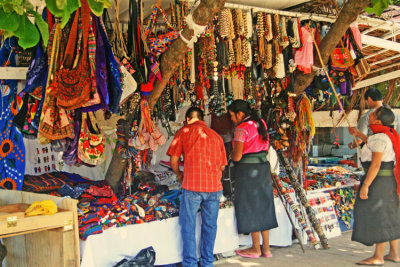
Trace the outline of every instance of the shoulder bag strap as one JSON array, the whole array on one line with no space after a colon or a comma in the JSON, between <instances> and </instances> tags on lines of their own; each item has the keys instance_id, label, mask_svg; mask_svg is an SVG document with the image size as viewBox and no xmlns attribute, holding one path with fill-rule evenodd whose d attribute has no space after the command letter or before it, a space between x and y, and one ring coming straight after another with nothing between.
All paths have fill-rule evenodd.
<instances>
[{"instance_id":1,"label":"shoulder bag strap","mask_svg":"<svg viewBox=\"0 0 400 267\"><path fill-rule=\"evenodd\" d=\"M74 54L77 41L78 31L78 27L79 13L80 9L76 9L75 15L73 23L70 30L68 41L67 45L65 49L64 58L62 63L62 67L69 68L71 68L74 60Z\"/></svg>"},{"instance_id":2,"label":"shoulder bag strap","mask_svg":"<svg viewBox=\"0 0 400 267\"><path fill-rule=\"evenodd\" d=\"M135 37L135 27L137 20L137 10L135 6L134 8L134 0L129 0L129 14L128 33L127 48L128 54L131 58L132 60L136 59L136 45L135 41L137 37L136 35Z\"/></svg>"},{"instance_id":3,"label":"shoulder bag strap","mask_svg":"<svg viewBox=\"0 0 400 267\"><path fill-rule=\"evenodd\" d=\"M88 41L89 37L90 21L90 16L91 18L90 12L90 8L87 0L81 0L81 12L82 22L83 42L83 54L82 52L83 59L82 63L87 63L88 57Z\"/></svg>"}]
</instances>

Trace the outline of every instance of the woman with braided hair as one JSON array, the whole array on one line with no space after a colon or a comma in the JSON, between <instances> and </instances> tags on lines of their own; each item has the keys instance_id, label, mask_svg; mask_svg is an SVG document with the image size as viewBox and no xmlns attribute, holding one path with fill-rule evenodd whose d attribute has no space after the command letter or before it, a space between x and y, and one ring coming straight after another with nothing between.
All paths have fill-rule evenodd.
<instances>
[{"instance_id":1,"label":"woman with braided hair","mask_svg":"<svg viewBox=\"0 0 400 267\"><path fill-rule=\"evenodd\" d=\"M250 258L258 258L262 256L269 258L272 257L269 245L269 230L278 226L275 213L274 200L270 167L269 163L266 156L269 148L269 138L265 121L260 118L255 110L250 108L249 103L243 100L235 100L228 108L232 121L237 125L234 133L232 161L235 163L234 172L235 185L234 198L235 211L237 222L238 233L251 233L253 245L248 249L235 251L239 256ZM260 248L260 231L263 239L262 246Z\"/></svg>"},{"instance_id":2,"label":"woman with braided hair","mask_svg":"<svg viewBox=\"0 0 400 267\"><path fill-rule=\"evenodd\" d=\"M398 240L400 237L400 210L399 206L400 182L400 140L396 131L391 126L395 117L391 109L383 106L381 106L369 116L369 126L373 133L371 136L367 136L355 128L349 128L349 132L362 140L365 144L361 150L361 161L366 174L361 180L354 207L354 223L352 235L352 240L356 241L368 246L376 244L374 256L356 263L360 265L383 265L384 260L395 262L400 262L398 251ZM390 250L388 255L384 255L385 247L388 240L390 244Z\"/></svg>"}]
</instances>

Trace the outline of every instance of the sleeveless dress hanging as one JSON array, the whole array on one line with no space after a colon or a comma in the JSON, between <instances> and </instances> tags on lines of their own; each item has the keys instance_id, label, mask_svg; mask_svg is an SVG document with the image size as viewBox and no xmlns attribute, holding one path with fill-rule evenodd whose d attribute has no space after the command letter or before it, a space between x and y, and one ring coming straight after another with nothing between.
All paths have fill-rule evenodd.
<instances>
[{"instance_id":1,"label":"sleeveless dress hanging","mask_svg":"<svg viewBox=\"0 0 400 267\"><path fill-rule=\"evenodd\" d=\"M1 96L0 111L1 109L0 118L0 188L5 189L20 190L22 189L25 166L25 149L22 135L13 122L13 118L18 112L19 104L16 97L17 91L17 80L0 80L0 90ZM13 37L5 40L0 50L0 67L11 66L16 66L15 58L17 51L17 44L16 39Z\"/></svg>"}]
</instances>

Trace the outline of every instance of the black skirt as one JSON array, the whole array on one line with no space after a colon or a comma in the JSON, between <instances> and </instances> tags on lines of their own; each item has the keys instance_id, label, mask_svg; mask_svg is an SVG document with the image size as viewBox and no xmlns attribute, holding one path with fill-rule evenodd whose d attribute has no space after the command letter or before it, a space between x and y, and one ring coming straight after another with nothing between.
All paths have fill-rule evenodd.
<instances>
[{"instance_id":1,"label":"black skirt","mask_svg":"<svg viewBox=\"0 0 400 267\"><path fill-rule=\"evenodd\" d=\"M368 199L362 200L359 195L359 191L358 190L354 208L354 222L352 235L351 239L365 245L370 246L379 243L395 240L400 238L400 214L399 199L396 191L397 189L397 183L394 176L379 176L379 172L378 175L369 187ZM394 169L393 162L382 162L381 169L392 170ZM367 174L370 163L362 163ZM360 189L366 177L366 176L363 176L360 182Z\"/></svg>"},{"instance_id":2,"label":"black skirt","mask_svg":"<svg viewBox=\"0 0 400 267\"><path fill-rule=\"evenodd\" d=\"M267 230L278 227L276 219L270 167L269 161L267 161L263 163L242 163L240 162L235 164L233 176L235 180L234 201L235 211L237 222L238 233L248 233Z\"/></svg>"}]
</instances>

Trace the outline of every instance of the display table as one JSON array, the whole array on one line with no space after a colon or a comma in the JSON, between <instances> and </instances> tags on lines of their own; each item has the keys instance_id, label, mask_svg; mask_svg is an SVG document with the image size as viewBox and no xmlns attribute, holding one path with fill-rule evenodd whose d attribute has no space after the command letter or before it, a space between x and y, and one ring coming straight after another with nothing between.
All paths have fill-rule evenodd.
<instances>
[{"instance_id":1,"label":"display table","mask_svg":"<svg viewBox=\"0 0 400 267\"><path fill-rule=\"evenodd\" d=\"M179 224L178 217L174 217L165 220L108 229L101 234L89 236L86 241L81 241L81 254L82 256L81 267L93 267L112 266L127 256L135 256L141 249L152 246L156 252L156 260L155 265L163 265L177 263L182 261L182 243ZM245 236L239 237L236 227L236 222L234 214L234 208L229 208L221 209L218 218L218 227L216 240L214 250L215 254L234 250L238 248L240 243L244 243L251 237ZM276 213L279 227L270 231L270 245L285 246L291 245L291 240L292 228L281 201L277 198L275 198ZM198 215L197 237L200 237L200 226L201 219Z\"/></svg>"}]
</instances>

